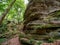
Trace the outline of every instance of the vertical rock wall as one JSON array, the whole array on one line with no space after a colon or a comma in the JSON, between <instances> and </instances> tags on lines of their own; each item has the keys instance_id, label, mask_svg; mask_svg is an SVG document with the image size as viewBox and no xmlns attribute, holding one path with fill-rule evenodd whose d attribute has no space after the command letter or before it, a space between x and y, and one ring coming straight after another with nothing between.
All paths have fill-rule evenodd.
<instances>
[{"instance_id":1,"label":"vertical rock wall","mask_svg":"<svg viewBox=\"0 0 60 45\"><path fill-rule=\"evenodd\" d=\"M51 32L55 32L53 31L57 32L55 31L60 31L60 1L58 0L31 0L29 3L25 12L24 19L24 29L23 29L25 33L32 34L42 35L49 34Z\"/></svg>"}]
</instances>

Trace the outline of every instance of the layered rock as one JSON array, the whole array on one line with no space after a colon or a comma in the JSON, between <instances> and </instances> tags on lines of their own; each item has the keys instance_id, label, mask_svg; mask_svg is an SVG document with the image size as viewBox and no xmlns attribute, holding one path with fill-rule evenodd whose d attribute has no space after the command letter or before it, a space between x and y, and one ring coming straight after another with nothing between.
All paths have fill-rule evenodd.
<instances>
[{"instance_id":1,"label":"layered rock","mask_svg":"<svg viewBox=\"0 0 60 45\"><path fill-rule=\"evenodd\" d=\"M29 3L25 12L25 14L24 14L24 28L23 28L23 31L25 34L29 34L32 35L32 37L34 37L35 39L38 39L39 36L39 39L41 38L42 39L46 37L46 38L50 38L51 36L50 34L51 34L51 32L59 32L60 33L60 1L59 0L32 0ZM36 37L36 38L35 38Z\"/></svg>"}]
</instances>

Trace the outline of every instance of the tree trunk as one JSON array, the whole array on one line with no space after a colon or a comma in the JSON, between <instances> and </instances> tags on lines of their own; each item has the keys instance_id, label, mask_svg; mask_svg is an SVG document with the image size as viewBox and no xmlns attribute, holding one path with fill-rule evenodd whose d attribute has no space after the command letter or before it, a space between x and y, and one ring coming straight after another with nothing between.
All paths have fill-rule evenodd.
<instances>
[{"instance_id":1,"label":"tree trunk","mask_svg":"<svg viewBox=\"0 0 60 45\"><path fill-rule=\"evenodd\" d=\"M15 2L17 0L13 0L5 11L3 12L1 17L0 18L0 25L2 23L5 17L8 13Z\"/></svg>"}]
</instances>

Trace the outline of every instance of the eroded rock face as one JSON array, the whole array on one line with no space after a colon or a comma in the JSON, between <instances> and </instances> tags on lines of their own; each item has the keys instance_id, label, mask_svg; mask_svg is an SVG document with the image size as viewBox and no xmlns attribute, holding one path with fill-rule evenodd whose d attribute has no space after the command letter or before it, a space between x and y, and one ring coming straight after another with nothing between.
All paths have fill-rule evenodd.
<instances>
[{"instance_id":1,"label":"eroded rock face","mask_svg":"<svg viewBox=\"0 0 60 45\"><path fill-rule=\"evenodd\" d=\"M25 20L24 25L24 30L23 28L24 32L24 33L31 34L35 35L36 34L40 36L41 35L45 35L51 33L49 32L53 32L60 28L60 1L58 0L31 0L29 3L25 12L24 19Z\"/></svg>"}]
</instances>

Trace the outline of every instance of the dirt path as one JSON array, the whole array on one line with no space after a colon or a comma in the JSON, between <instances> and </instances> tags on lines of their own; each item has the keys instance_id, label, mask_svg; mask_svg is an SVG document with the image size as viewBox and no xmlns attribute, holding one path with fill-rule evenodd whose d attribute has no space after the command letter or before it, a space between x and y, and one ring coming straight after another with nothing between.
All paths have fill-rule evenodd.
<instances>
[{"instance_id":1,"label":"dirt path","mask_svg":"<svg viewBox=\"0 0 60 45\"><path fill-rule=\"evenodd\" d=\"M3 45L21 45L21 43L19 41L19 37L15 37L9 40L4 43L1 44Z\"/></svg>"}]
</instances>

